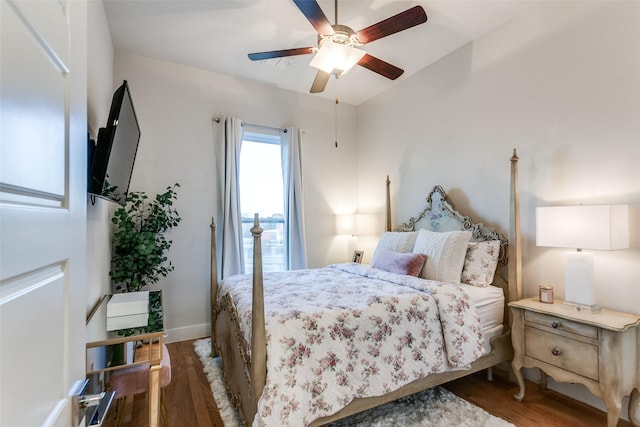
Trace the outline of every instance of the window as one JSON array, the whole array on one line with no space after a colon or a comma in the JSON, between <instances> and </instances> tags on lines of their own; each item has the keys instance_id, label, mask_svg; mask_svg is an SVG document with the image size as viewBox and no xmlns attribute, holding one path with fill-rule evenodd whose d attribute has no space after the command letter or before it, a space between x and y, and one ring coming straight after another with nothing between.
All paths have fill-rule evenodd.
<instances>
[{"instance_id":1,"label":"window","mask_svg":"<svg viewBox=\"0 0 640 427\"><path fill-rule=\"evenodd\" d=\"M253 238L250 231L253 225L255 212L259 214L261 226L264 230L262 234L262 258L264 271L285 271L284 206L283 183L280 146L280 136L245 131L241 148L239 174L240 178L240 206L242 218L244 261L245 273L251 273L253 266Z\"/></svg>"}]
</instances>

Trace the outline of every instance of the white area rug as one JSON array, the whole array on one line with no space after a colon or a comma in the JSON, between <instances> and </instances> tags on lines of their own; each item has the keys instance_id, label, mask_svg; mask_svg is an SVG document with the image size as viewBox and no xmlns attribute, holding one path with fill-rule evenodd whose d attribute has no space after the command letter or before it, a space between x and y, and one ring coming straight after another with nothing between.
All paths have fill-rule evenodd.
<instances>
[{"instance_id":1,"label":"white area rug","mask_svg":"<svg viewBox=\"0 0 640 427\"><path fill-rule=\"evenodd\" d=\"M370 427L375 426L383 427L392 426L415 427L421 426L440 427L462 426L471 427L506 427L515 425L492 415L480 408L458 397L440 386L435 388L412 395L336 422L330 425L337 426ZM227 396L222 376L219 358L210 358L210 339L203 339L195 342L194 347L202 363L222 418L226 427L237 427L241 426L240 418Z\"/></svg>"}]
</instances>

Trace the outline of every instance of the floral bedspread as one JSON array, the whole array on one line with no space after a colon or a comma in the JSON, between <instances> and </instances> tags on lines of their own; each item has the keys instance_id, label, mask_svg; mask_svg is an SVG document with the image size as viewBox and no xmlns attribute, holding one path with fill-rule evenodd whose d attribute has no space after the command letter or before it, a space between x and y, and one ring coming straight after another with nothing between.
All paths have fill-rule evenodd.
<instances>
[{"instance_id":1,"label":"floral bedspread","mask_svg":"<svg viewBox=\"0 0 640 427\"><path fill-rule=\"evenodd\" d=\"M290 271L281 273L264 273L265 315L267 339L267 373L266 384L258 405L258 412L253 422L253 426L305 426L317 418L335 413L355 398L380 395L394 390L418 378L452 369L463 369L483 354L484 339L476 309L465 292L454 285L386 272L355 263L333 265L319 269ZM251 344L251 275L226 278L220 285L218 298L228 291L235 303L247 344Z\"/></svg>"}]
</instances>

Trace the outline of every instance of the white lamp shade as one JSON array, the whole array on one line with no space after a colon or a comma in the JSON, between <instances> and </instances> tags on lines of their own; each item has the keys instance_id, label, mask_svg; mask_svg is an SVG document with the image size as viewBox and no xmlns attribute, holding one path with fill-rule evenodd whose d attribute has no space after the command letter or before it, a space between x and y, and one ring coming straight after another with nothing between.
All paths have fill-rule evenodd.
<instances>
[{"instance_id":1,"label":"white lamp shade","mask_svg":"<svg viewBox=\"0 0 640 427\"><path fill-rule=\"evenodd\" d=\"M371 214L338 214L336 217L336 235L350 235L355 236L370 235L375 233L375 216Z\"/></svg>"},{"instance_id":2,"label":"white lamp shade","mask_svg":"<svg viewBox=\"0 0 640 427\"><path fill-rule=\"evenodd\" d=\"M355 235L357 230L356 225L356 214L337 214L336 217L336 235Z\"/></svg>"},{"instance_id":3,"label":"white lamp shade","mask_svg":"<svg viewBox=\"0 0 640 427\"><path fill-rule=\"evenodd\" d=\"M613 250L629 248L629 228L628 205L582 205L576 206L541 207L536 208L536 246L599 250Z\"/></svg>"},{"instance_id":4,"label":"white lamp shade","mask_svg":"<svg viewBox=\"0 0 640 427\"><path fill-rule=\"evenodd\" d=\"M328 39L323 41L322 45L310 63L312 67L319 69L327 73L334 73L338 75L343 75L360 61L366 52L363 50L337 43Z\"/></svg>"},{"instance_id":5,"label":"white lamp shade","mask_svg":"<svg viewBox=\"0 0 640 427\"><path fill-rule=\"evenodd\" d=\"M375 216L372 214L356 214L356 234L360 236L369 235L375 234L376 230L375 223Z\"/></svg>"}]
</instances>

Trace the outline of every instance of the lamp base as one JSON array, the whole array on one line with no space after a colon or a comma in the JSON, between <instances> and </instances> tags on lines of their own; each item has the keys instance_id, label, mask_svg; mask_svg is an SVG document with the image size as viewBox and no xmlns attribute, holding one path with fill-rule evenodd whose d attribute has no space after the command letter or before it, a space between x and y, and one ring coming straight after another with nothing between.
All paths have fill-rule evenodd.
<instances>
[{"instance_id":1,"label":"lamp base","mask_svg":"<svg viewBox=\"0 0 640 427\"><path fill-rule=\"evenodd\" d=\"M585 311L591 312L592 314L596 314L600 312L601 310L601 306L597 304L593 304L589 305L576 303L568 301L564 301L564 303L563 304L571 307L576 311L580 312Z\"/></svg>"},{"instance_id":2,"label":"lamp base","mask_svg":"<svg viewBox=\"0 0 640 427\"><path fill-rule=\"evenodd\" d=\"M595 306L595 290L593 278L593 272L594 258L593 253L578 251L570 251L565 253L565 301L573 304L576 306L588 307Z\"/></svg>"}]
</instances>

